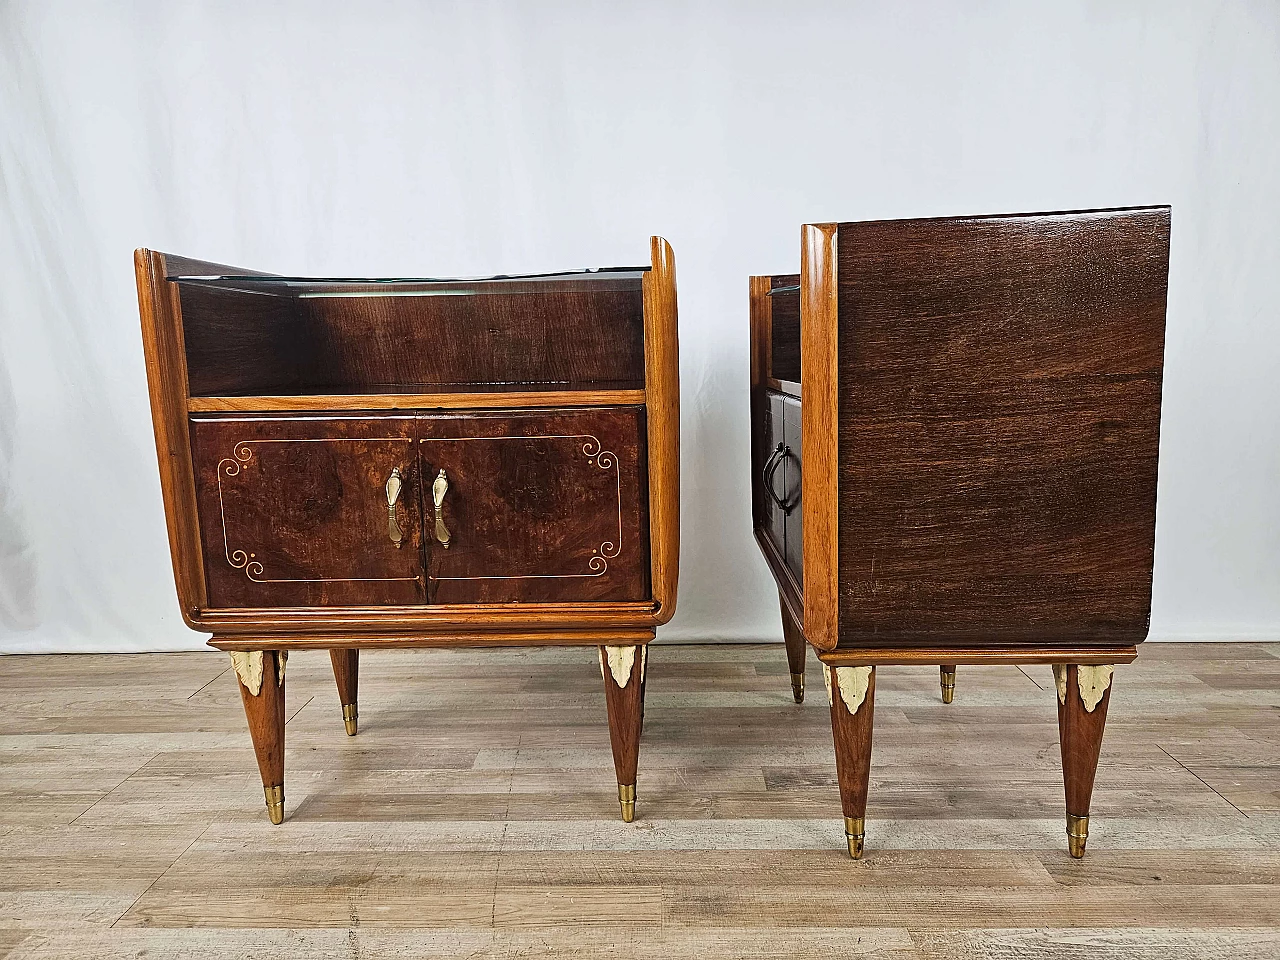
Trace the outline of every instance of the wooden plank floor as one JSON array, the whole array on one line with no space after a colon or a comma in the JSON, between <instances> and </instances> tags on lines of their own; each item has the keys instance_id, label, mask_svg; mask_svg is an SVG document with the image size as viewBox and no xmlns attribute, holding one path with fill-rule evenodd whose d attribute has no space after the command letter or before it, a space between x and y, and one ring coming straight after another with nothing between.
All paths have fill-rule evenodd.
<instances>
[{"instance_id":1,"label":"wooden plank floor","mask_svg":"<svg viewBox=\"0 0 1280 960\"><path fill-rule=\"evenodd\" d=\"M866 860L850 862L844 848L824 686L811 656L806 704L792 705L782 646L659 646L652 649L636 823L619 822L599 672L593 650L425 651L363 654L359 737L345 737L326 655L295 653L288 668L287 822L269 825L234 678L225 654L0 657L0 957L697 957L1090 958L1280 958L1280 645L1146 645L1136 665L1119 669L1094 800L1088 857L1077 863L1066 856L1052 677L1048 668L961 668L955 704L941 705L935 668L881 668Z\"/></svg>"}]
</instances>

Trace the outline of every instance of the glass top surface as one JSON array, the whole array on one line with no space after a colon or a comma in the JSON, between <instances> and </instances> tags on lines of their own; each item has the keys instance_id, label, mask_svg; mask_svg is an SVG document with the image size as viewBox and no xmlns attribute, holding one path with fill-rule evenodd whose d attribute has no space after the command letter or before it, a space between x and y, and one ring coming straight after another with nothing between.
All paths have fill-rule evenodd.
<instances>
[{"instance_id":1,"label":"glass top surface","mask_svg":"<svg viewBox=\"0 0 1280 960\"><path fill-rule=\"evenodd\" d=\"M548 273L520 274L454 278L318 278L263 275L170 275L165 278L173 282L221 289L296 297L443 295L467 295L481 293L522 293L621 290L639 289L639 282L650 266L596 268Z\"/></svg>"}]
</instances>

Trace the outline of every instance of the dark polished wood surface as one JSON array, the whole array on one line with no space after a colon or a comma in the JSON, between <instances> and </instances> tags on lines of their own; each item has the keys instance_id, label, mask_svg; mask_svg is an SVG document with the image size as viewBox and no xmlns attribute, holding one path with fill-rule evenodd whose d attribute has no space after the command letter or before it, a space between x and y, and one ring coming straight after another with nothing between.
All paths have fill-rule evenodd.
<instances>
[{"instance_id":1,"label":"dark polished wood surface","mask_svg":"<svg viewBox=\"0 0 1280 960\"><path fill-rule=\"evenodd\" d=\"M425 603L414 417L389 416L285 418L244 417L192 419L191 432L210 604L216 607L316 606L320 605ZM398 549L389 536L386 486L393 470L401 471L403 488L395 509L405 540Z\"/></svg>"},{"instance_id":2,"label":"dark polished wood surface","mask_svg":"<svg viewBox=\"0 0 1280 960\"><path fill-rule=\"evenodd\" d=\"M502 292L429 296L323 296L306 298L221 289L195 284L178 284L186 330L186 353L192 396L252 394L322 394L339 385L347 392L377 392L391 386L547 384L586 386L605 381L636 390L645 382L641 279L619 280L602 275L571 283L501 284Z\"/></svg>"},{"instance_id":3,"label":"dark polished wood surface","mask_svg":"<svg viewBox=\"0 0 1280 960\"><path fill-rule=\"evenodd\" d=\"M771 292L768 299L771 307L770 359L768 376L777 380L802 382L800 322L800 291L790 289L799 285L799 275L784 275L770 278L770 290L784 292Z\"/></svg>"},{"instance_id":4,"label":"dark polished wood surface","mask_svg":"<svg viewBox=\"0 0 1280 960\"><path fill-rule=\"evenodd\" d=\"M845 817L861 818L866 804L875 667L926 662L953 674L956 664L1056 664L1073 688L1085 664L1092 678L1133 660L1149 626L1170 217L1167 206L1058 214L809 225L802 227L799 330L783 305L789 295L767 296L792 277L751 278L753 521L757 540L779 586L788 641L797 621L833 677L832 721ZM1093 712L1069 694L1059 713L1068 815L1086 818L1110 692ZM870 669L873 680L860 710L841 706L837 673L851 679ZM794 503L781 461L765 459L790 447L802 451L793 463L803 495ZM1068 818L1071 853L1083 855L1083 825ZM779 472L785 487L769 486Z\"/></svg>"},{"instance_id":5,"label":"dark polished wood surface","mask_svg":"<svg viewBox=\"0 0 1280 960\"><path fill-rule=\"evenodd\" d=\"M840 224L838 230L839 349L839 527L840 644L1083 642L1130 645L1146 637L1150 608L1161 383L1170 227L1168 207L1126 211L1036 216Z\"/></svg>"},{"instance_id":6,"label":"dark polished wood surface","mask_svg":"<svg viewBox=\"0 0 1280 960\"><path fill-rule=\"evenodd\" d=\"M514 415L440 415L420 418L418 449L422 475L429 577L428 602L435 604L532 601L639 601L649 597L643 409L637 407ZM451 539L447 550L434 539L430 487L442 468L450 485L441 511Z\"/></svg>"}]
</instances>

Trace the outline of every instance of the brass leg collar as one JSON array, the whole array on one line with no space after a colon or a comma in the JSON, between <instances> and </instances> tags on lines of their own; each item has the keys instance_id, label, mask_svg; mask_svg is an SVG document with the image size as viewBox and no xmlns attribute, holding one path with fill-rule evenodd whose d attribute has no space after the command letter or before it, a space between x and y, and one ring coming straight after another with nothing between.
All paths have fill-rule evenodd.
<instances>
[{"instance_id":1,"label":"brass leg collar","mask_svg":"<svg viewBox=\"0 0 1280 960\"><path fill-rule=\"evenodd\" d=\"M634 821L635 807L636 788L635 784L626 785L618 784L618 794L620 803L622 819L625 823L630 823Z\"/></svg>"},{"instance_id":2,"label":"brass leg collar","mask_svg":"<svg viewBox=\"0 0 1280 960\"><path fill-rule=\"evenodd\" d=\"M1089 820L1088 816L1078 816L1066 814L1066 827L1069 852L1072 857L1078 859L1083 857L1085 850L1088 834L1088 826Z\"/></svg>"},{"instance_id":3,"label":"brass leg collar","mask_svg":"<svg viewBox=\"0 0 1280 960\"><path fill-rule=\"evenodd\" d=\"M283 785L264 787L264 793L270 819L272 823L277 825L283 822L284 816L284 789Z\"/></svg>"},{"instance_id":4,"label":"brass leg collar","mask_svg":"<svg viewBox=\"0 0 1280 960\"><path fill-rule=\"evenodd\" d=\"M956 677L956 671L941 671L941 687L942 703L949 704L953 702Z\"/></svg>"},{"instance_id":5,"label":"brass leg collar","mask_svg":"<svg viewBox=\"0 0 1280 960\"><path fill-rule=\"evenodd\" d=\"M857 818L845 817L845 829L849 856L854 859L862 859L864 844L864 834L865 818Z\"/></svg>"},{"instance_id":6,"label":"brass leg collar","mask_svg":"<svg viewBox=\"0 0 1280 960\"><path fill-rule=\"evenodd\" d=\"M356 703L342 705L342 714L347 735L354 736L357 734L358 721L358 711Z\"/></svg>"},{"instance_id":7,"label":"brass leg collar","mask_svg":"<svg viewBox=\"0 0 1280 960\"><path fill-rule=\"evenodd\" d=\"M804 698L804 673L790 673L794 701L798 704L803 702Z\"/></svg>"}]
</instances>

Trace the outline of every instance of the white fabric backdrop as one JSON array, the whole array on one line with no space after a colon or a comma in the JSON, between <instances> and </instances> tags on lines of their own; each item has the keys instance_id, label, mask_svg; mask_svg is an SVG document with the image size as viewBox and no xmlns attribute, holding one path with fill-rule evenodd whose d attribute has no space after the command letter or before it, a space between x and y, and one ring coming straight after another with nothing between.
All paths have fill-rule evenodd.
<instances>
[{"instance_id":1,"label":"white fabric backdrop","mask_svg":"<svg viewBox=\"0 0 1280 960\"><path fill-rule=\"evenodd\" d=\"M778 638L776 595L749 533L746 276L797 268L801 222L1171 202L1174 209L1153 637L1280 638L1280 416L1280 6L1273 3L670 3L271 4L242 0L212 4L6 2L0 17L0 651L174 649L200 646L176 610L158 487L130 259L136 245L285 273L355 275L470 274L645 262L650 232L666 235L677 253L682 345L684 524L679 612L664 638Z\"/></svg>"}]
</instances>

